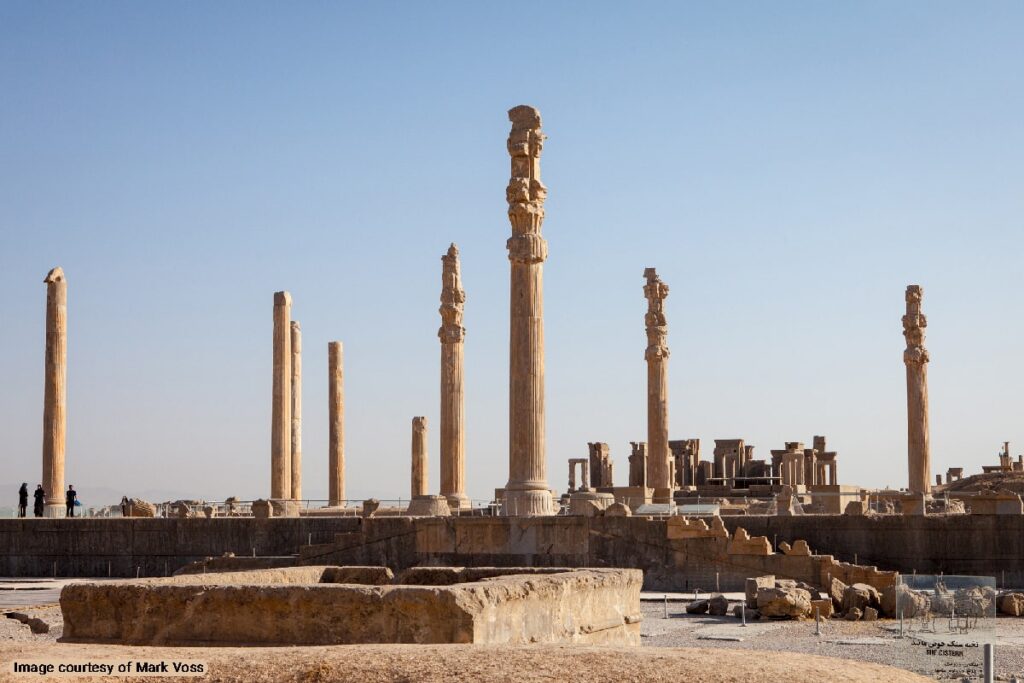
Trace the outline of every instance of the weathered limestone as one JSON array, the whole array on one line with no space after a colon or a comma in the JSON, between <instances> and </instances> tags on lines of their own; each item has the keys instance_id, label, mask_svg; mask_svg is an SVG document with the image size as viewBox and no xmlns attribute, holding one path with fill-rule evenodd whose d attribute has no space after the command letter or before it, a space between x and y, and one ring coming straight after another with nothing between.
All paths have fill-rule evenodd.
<instances>
[{"instance_id":1,"label":"weathered limestone","mask_svg":"<svg viewBox=\"0 0 1024 683\"><path fill-rule=\"evenodd\" d=\"M422 416L412 418L412 450L411 477L411 497L414 499L420 496L426 496L428 487L427 425L427 418Z\"/></svg>"},{"instance_id":2,"label":"weathered limestone","mask_svg":"<svg viewBox=\"0 0 1024 683\"><path fill-rule=\"evenodd\" d=\"M67 284L62 268L56 267L50 271L44 280L47 286L46 327L42 463L42 484L45 491L44 516L49 517L64 517L66 509L64 495L67 404Z\"/></svg>"},{"instance_id":3,"label":"weathered limestone","mask_svg":"<svg viewBox=\"0 0 1024 683\"><path fill-rule=\"evenodd\" d=\"M506 145L511 158L511 177L506 191L512 235L506 243L511 266L509 440L509 479L505 488L503 514L523 516L550 515L553 511L553 503L546 477L544 378L543 282L542 265L547 256L547 244L541 234L547 190L541 181L539 162L544 140L539 112L532 107L520 105L507 112L513 125Z\"/></svg>"},{"instance_id":4,"label":"weathered limestone","mask_svg":"<svg viewBox=\"0 0 1024 683\"><path fill-rule=\"evenodd\" d=\"M647 444L644 442L631 442L631 454L628 459L629 463L629 477L628 482L630 487L648 487L647 457Z\"/></svg>"},{"instance_id":5,"label":"weathered limestone","mask_svg":"<svg viewBox=\"0 0 1024 683\"><path fill-rule=\"evenodd\" d=\"M409 505L406 510L406 514L410 516L441 517L451 516L451 509L445 497L438 495L420 495L411 500Z\"/></svg>"},{"instance_id":6,"label":"weathered limestone","mask_svg":"<svg viewBox=\"0 0 1024 683\"><path fill-rule=\"evenodd\" d=\"M512 567L490 578L447 585L385 585L365 567L356 572L341 568L314 566L187 575L161 579L68 584L61 595L65 641L118 643L138 645L322 645L360 643L569 644L639 645L641 571L632 569L593 569L521 575Z\"/></svg>"},{"instance_id":7,"label":"weathered limestone","mask_svg":"<svg viewBox=\"0 0 1024 683\"><path fill-rule=\"evenodd\" d=\"M590 481L589 486L595 489L603 487L613 487L613 462L610 457L610 450L607 443L599 442L589 442Z\"/></svg>"},{"instance_id":8,"label":"weathered limestone","mask_svg":"<svg viewBox=\"0 0 1024 683\"><path fill-rule=\"evenodd\" d=\"M675 483L677 487L692 486L697 485L697 471L700 458L700 439L685 439L683 440L672 440L668 442L675 464Z\"/></svg>"},{"instance_id":9,"label":"weathered limestone","mask_svg":"<svg viewBox=\"0 0 1024 683\"><path fill-rule=\"evenodd\" d=\"M589 468L590 461L586 458L571 458L569 461L569 479L568 483L569 487L568 491L571 493L578 491L585 491L589 488L588 484L590 479ZM579 486L577 486L576 470L578 465L581 473Z\"/></svg>"},{"instance_id":10,"label":"weathered limestone","mask_svg":"<svg viewBox=\"0 0 1024 683\"><path fill-rule=\"evenodd\" d=\"M301 330L299 322L291 321L290 331L291 335L291 480L291 498L295 500L302 500L301 440Z\"/></svg>"},{"instance_id":11,"label":"weathered limestone","mask_svg":"<svg viewBox=\"0 0 1024 683\"><path fill-rule=\"evenodd\" d=\"M673 486L670 462L671 457L668 441L668 398L667 363L669 355L667 344L667 324L664 312L664 299L668 296L669 288L659 279L655 268L646 268L644 272L645 279L644 294L648 302L648 309L645 315L645 322L648 345L644 354L648 365L647 414L648 429L647 452L647 486L654 489L653 499L655 503L671 503Z\"/></svg>"},{"instance_id":12,"label":"weathered limestone","mask_svg":"<svg viewBox=\"0 0 1024 683\"><path fill-rule=\"evenodd\" d=\"M328 476L329 506L335 507L343 505L345 497L344 420L343 361L343 350L342 343L338 341L328 342L329 402L329 471Z\"/></svg>"},{"instance_id":13,"label":"weathered limestone","mask_svg":"<svg viewBox=\"0 0 1024 683\"><path fill-rule=\"evenodd\" d=\"M909 491L927 495L930 491L930 455L928 411L927 364L930 359L924 345L925 337L926 317L921 313L922 289L919 285L909 285L906 290L906 313L902 319L907 346L904 355L907 383L908 453Z\"/></svg>"},{"instance_id":14,"label":"weathered limestone","mask_svg":"<svg viewBox=\"0 0 1024 683\"><path fill-rule=\"evenodd\" d=\"M271 442L271 499L283 499L291 497L291 361L291 296L287 291L274 293L273 334L273 376Z\"/></svg>"},{"instance_id":15,"label":"weathered limestone","mask_svg":"<svg viewBox=\"0 0 1024 683\"><path fill-rule=\"evenodd\" d=\"M452 508L470 508L470 501L465 492L465 450L464 365L464 345L465 329L462 324L465 293L462 287L457 246L453 242L442 259L442 285L440 313L442 321L438 334L441 346L440 447L441 495L445 497Z\"/></svg>"}]
</instances>

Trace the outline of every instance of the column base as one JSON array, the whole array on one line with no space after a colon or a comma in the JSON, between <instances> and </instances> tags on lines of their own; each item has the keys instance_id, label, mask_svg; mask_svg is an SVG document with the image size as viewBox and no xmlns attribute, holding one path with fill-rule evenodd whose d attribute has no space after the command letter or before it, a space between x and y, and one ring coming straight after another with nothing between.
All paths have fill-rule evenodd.
<instances>
[{"instance_id":1,"label":"column base","mask_svg":"<svg viewBox=\"0 0 1024 683\"><path fill-rule=\"evenodd\" d=\"M406 510L407 515L412 516L437 517L445 517L451 515L448 503L445 497L437 495L424 495L413 498Z\"/></svg>"},{"instance_id":2,"label":"column base","mask_svg":"<svg viewBox=\"0 0 1024 683\"><path fill-rule=\"evenodd\" d=\"M673 502L673 488L654 488L652 496L652 504L669 504Z\"/></svg>"},{"instance_id":3,"label":"column base","mask_svg":"<svg viewBox=\"0 0 1024 683\"><path fill-rule=\"evenodd\" d=\"M445 495L450 509L455 510L471 509L472 505L470 498L463 493L452 493Z\"/></svg>"},{"instance_id":4,"label":"column base","mask_svg":"<svg viewBox=\"0 0 1024 683\"><path fill-rule=\"evenodd\" d=\"M44 518L66 518L66 505L62 503L58 504L45 504L43 514Z\"/></svg>"},{"instance_id":5,"label":"column base","mask_svg":"<svg viewBox=\"0 0 1024 683\"><path fill-rule=\"evenodd\" d=\"M518 516L522 517L541 516L549 516L554 514L552 494L547 490L510 490L506 487L502 512L502 516Z\"/></svg>"}]
</instances>

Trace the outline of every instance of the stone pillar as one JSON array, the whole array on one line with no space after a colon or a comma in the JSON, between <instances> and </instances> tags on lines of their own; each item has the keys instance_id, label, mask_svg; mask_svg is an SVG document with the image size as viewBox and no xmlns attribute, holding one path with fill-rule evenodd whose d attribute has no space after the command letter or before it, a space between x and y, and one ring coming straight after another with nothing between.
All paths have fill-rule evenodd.
<instances>
[{"instance_id":1,"label":"stone pillar","mask_svg":"<svg viewBox=\"0 0 1024 683\"><path fill-rule=\"evenodd\" d=\"M288 292L283 291L274 293L273 336L273 367L271 445L271 499L286 499L291 497L291 466L290 462L291 444L291 337L290 327L291 298Z\"/></svg>"},{"instance_id":2,"label":"stone pillar","mask_svg":"<svg viewBox=\"0 0 1024 683\"><path fill-rule=\"evenodd\" d=\"M301 330L299 322L292 320L290 325L291 343L291 469L291 499L302 500L301 438Z\"/></svg>"},{"instance_id":3,"label":"stone pillar","mask_svg":"<svg viewBox=\"0 0 1024 683\"><path fill-rule=\"evenodd\" d=\"M647 444L644 442L630 442L631 448L631 454L628 459L629 463L629 474L628 485L631 487L647 487L648 483L647 478L648 474L647 461Z\"/></svg>"},{"instance_id":4,"label":"stone pillar","mask_svg":"<svg viewBox=\"0 0 1024 683\"><path fill-rule=\"evenodd\" d=\"M909 285L905 291L906 312L902 320L907 345L904 355L907 382L908 456L909 491L922 494L930 493L930 455L928 410L927 365L930 356L924 346L926 318L921 312L922 288L917 285Z\"/></svg>"},{"instance_id":5,"label":"stone pillar","mask_svg":"<svg viewBox=\"0 0 1024 683\"><path fill-rule=\"evenodd\" d=\"M64 494L65 469L66 421L67 335L67 284L62 268L56 267L49 272L44 281L47 286L47 300L46 313L42 468L42 485L45 491L44 516L49 517L64 517L66 509Z\"/></svg>"},{"instance_id":6,"label":"stone pillar","mask_svg":"<svg viewBox=\"0 0 1024 683\"><path fill-rule=\"evenodd\" d=\"M328 342L329 400L329 472L328 476L329 506L335 507L343 505L345 498L344 420L343 361L343 347L340 341Z\"/></svg>"},{"instance_id":7,"label":"stone pillar","mask_svg":"<svg viewBox=\"0 0 1024 683\"><path fill-rule=\"evenodd\" d=\"M438 334L441 344L440 447L441 495L446 498L451 508L467 508L471 506L469 499L465 492L465 452L464 365L464 343L465 329L462 324L465 293L461 285L459 254L457 246L453 243L442 258L442 284L440 313L442 321Z\"/></svg>"},{"instance_id":8,"label":"stone pillar","mask_svg":"<svg viewBox=\"0 0 1024 683\"><path fill-rule=\"evenodd\" d=\"M541 183L539 162L544 140L539 112L532 107L520 105L507 112L512 125L507 145L511 160L511 176L506 193L512 234L506 243L511 266L510 297L509 479L505 489L504 514L524 516L549 515L553 513L553 502L546 476L545 412L544 395L543 263L547 256L547 244L541 235L547 188Z\"/></svg>"},{"instance_id":9,"label":"stone pillar","mask_svg":"<svg viewBox=\"0 0 1024 683\"><path fill-rule=\"evenodd\" d=\"M428 483L427 425L427 417L418 416L412 419L411 499L427 495Z\"/></svg>"},{"instance_id":10,"label":"stone pillar","mask_svg":"<svg viewBox=\"0 0 1024 683\"><path fill-rule=\"evenodd\" d=\"M646 284L643 289L648 302L648 308L645 318L648 345L645 353L648 369L647 412L648 431L647 450L647 485L653 489L653 503L667 503L672 501L672 489L671 470L669 465L670 453L668 442L668 412L667 361L670 353L666 343L667 333L667 324L664 313L663 303L670 289L659 278L654 268L645 268Z\"/></svg>"}]
</instances>

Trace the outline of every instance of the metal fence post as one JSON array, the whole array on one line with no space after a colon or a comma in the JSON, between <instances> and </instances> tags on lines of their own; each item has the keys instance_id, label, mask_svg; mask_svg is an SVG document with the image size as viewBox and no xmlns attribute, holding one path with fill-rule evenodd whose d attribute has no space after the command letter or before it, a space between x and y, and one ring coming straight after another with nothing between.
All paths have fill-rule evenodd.
<instances>
[{"instance_id":1,"label":"metal fence post","mask_svg":"<svg viewBox=\"0 0 1024 683\"><path fill-rule=\"evenodd\" d=\"M983 647L984 653L984 679L985 683L993 683L994 679L994 644L990 643L985 643Z\"/></svg>"}]
</instances>

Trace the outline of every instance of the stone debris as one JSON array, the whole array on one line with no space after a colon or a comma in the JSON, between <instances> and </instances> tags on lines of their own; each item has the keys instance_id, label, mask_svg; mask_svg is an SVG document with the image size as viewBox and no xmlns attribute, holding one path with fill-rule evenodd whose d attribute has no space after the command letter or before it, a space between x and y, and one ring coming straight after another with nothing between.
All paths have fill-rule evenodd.
<instances>
[{"instance_id":1,"label":"stone debris","mask_svg":"<svg viewBox=\"0 0 1024 683\"><path fill-rule=\"evenodd\" d=\"M688 614L704 614L708 612L709 608L709 600L705 599L701 599L689 603L685 609Z\"/></svg>"},{"instance_id":2,"label":"stone debris","mask_svg":"<svg viewBox=\"0 0 1024 683\"><path fill-rule=\"evenodd\" d=\"M805 618L811 614L811 596L807 591L797 588L780 587L782 588L759 588L757 592L757 609L764 617Z\"/></svg>"},{"instance_id":3,"label":"stone debris","mask_svg":"<svg viewBox=\"0 0 1024 683\"><path fill-rule=\"evenodd\" d=\"M757 605L757 593L760 588L768 588L775 587L775 575L768 575L764 576L747 578L745 582L745 595L747 608L756 609Z\"/></svg>"},{"instance_id":4,"label":"stone debris","mask_svg":"<svg viewBox=\"0 0 1024 683\"><path fill-rule=\"evenodd\" d=\"M729 602L724 596L719 594L712 597L708 600L708 614L714 616L726 616L728 612Z\"/></svg>"},{"instance_id":5,"label":"stone debris","mask_svg":"<svg viewBox=\"0 0 1024 683\"><path fill-rule=\"evenodd\" d=\"M1005 615L1016 617L1024 616L1024 593L1018 592L1009 592L998 596L997 602L998 612Z\"/></svg>"},{"instance_id":6,"label":"stone debris","mask_svg":"<svg viewBox=\"0 0 1024 683\"><path fill-rule=\"evenodd\" d=\"M862 611L857 608L852 608L846 612L842 619L849 621L857 621L861 619L862 615Z\"/></svg>"},{"instance_id":7,"label":"stone debris","mask_svg":"<svg viewBox=\"0 0 1024 683\"><path fill-rule=\"evenodd\" d=\"M865 607L862 618L865 621L877 621L879 613L877 609L872 607Z\"/></svg>"},{"instance_id":8,"label":"stone debris","mask_svg":"<svg viewBox=\"0 0 1024 683\"><path fill-rule=\"evenodd\" d=\"M877 589L867 584L857 583L850 586L847 586L843 594L842 605L842 610L847 613L852 609L856 609L862 613L866 607L873 607L877 609L880 607L880 595Z\"/></svg>"}]
</instances>

